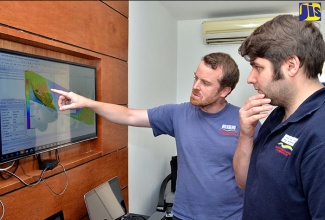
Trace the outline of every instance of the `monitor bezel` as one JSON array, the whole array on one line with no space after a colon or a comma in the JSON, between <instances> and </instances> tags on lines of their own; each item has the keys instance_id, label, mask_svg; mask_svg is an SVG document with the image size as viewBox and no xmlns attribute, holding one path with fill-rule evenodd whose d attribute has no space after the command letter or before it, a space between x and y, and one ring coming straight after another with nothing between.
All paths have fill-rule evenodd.
<instances>
[{"instance_id":1,"label":"monitor bezel","mask_svg":"<svg viewBox=\"0 0 325 220\"><path fill-rule=\"evenodd\" d=\"M71 138L68 143L58 145L44 149L36 149L36 145L34 148L34 151L32 152L11 157L7 159L2 159L2 149L1 132L0 135L0 165L26 158L44 153L66 147L98 138L98 118L96 113L95 115L95 131L94 135L87 137L85 136L80 139L78 137L78 140L73 140L76 138ZM94 71L95 91L95 101L97 98L97 74L98 68L94 65L89 65L60 59L41 55L33 54L25 52L18 51L2 48L0 48L0 53L5 53L14 55L23 56L30 58L38 59L46 61L50 61L65 64L71 65L88 68L92 69Z\"/></svg>"}]
</instances>

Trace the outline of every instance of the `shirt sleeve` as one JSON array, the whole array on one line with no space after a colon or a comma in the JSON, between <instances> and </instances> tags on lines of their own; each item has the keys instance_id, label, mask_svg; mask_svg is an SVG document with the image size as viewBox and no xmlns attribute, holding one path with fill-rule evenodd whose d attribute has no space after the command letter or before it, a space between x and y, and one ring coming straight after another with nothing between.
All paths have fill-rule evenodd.
<instances>
[{"instance_id":1,"label":"shirt sleeve","mask_svg":"<svg viewBox=\"0 0 325 220\"><path fill-rule=\"evenodd\" d=\"M173 126L174 120L174 116L176 109L176 104L168 104L166 105L165 105L149 109L148 110L148 115L149 121L153 131L154 136L158 136L162 134L166 134L171 136L174 137L174 124Z\"/></svg>"},{"instance_id":2,"label":"shirt sleeve","mask_svg":"<svg viewBox=\"0 0 325 220\"><path fill-rule=\"evenodd\" d=\"M304 156L302 161L301 168L302 186L305 196L308 201L308 205L312 219L323 219L325 215L325 189L324 185L325 181L325 143L323 143L313 149L313 151Z\"/></svg>"}]
</instances>

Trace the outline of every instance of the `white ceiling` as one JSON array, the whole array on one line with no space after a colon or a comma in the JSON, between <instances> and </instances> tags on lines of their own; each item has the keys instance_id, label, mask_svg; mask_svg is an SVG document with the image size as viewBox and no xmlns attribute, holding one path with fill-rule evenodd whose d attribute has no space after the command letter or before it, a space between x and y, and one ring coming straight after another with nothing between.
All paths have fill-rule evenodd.
<instances>
[{"instance_id":1,"label":"white ceiling","mask_svg":"<svg viewBox=\"0 0 325 220\"><path fill-rule=\"evenodd\" d=\"M160 1L163 6L178 20L187 20L206 19L226 17L243 16L258 15L271 14L294 13L298 14L299 10L299 1Z\"/></svg>"}]
</instances>

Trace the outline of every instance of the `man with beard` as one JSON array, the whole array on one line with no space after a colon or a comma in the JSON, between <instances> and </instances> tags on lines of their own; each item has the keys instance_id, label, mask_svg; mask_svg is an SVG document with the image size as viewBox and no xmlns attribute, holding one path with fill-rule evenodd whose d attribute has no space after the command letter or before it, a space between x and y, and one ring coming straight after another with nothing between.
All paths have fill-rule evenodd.
<instances>
[{"instance_id":1,"label":"man with beard","mask_svg":"<svg viewBox=\"0 0 325 220\"><path fill-rule=\"evenodd\" d=\"M174 137L176 141L178 164L176 190L172 213L174 219L211 219L215 220L222 219L241 219L242 215L243 195L243 190L238 187L235 180L232 164L233 155L235 150L239 132L239 108L227 102L226 98L235 87L239 79L239 72L236 62L226 53L212 53L203 57L194 74L194 80L190 102L179 104L169 104L146 110L138 110L116 105L90 100L73 93L69 93L52 89L52 91L61 95L58 102L60 110L87 107L111 122L132 126L143 127L151 127L155 136L166 134Z\"/></svg>"},{"instance_id":2,"label":"man with beard","mask_svg":"<svg viewBox=\"0 0 325 220\"><path fill-rule=\"evenodd\" d=\"M325 89L318 77L322 72L323 64L325 60L325 45L322 34L315 24L309 21L299 21L298 16L288 15L281 15L257 28L242 44L239 49L239 53L249 61L252 67L252 71L248 77L248 83L253 84L259 94L250 97L242 107L240 111L240 134L233 162L236 180L241 188L246 187L243 216L243 220L253 220L257 219L270 220L283 220L292 219L296 220L325 219L325 174ZM277 106L269 115L260 129L257 138L253 140L256 122L267 116L266 112L272 108L269 104Z\"/></svg>"}]
</instances>

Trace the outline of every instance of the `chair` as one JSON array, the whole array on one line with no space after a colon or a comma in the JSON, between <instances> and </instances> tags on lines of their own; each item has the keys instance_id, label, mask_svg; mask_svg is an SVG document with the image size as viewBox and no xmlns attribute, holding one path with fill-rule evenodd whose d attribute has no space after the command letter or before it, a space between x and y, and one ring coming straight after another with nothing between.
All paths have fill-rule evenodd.
<instances>
[{"instance_id":1,"label":"chair","mask_svg":"<svg viewBox=\"0 0 325 220\"><path fill-rule=\"evenodd\" d=\"M156 210L157 211L166 213L165 218L166 219L172 219L173 216L171 212L174 200L174 195L176 190L177 170L177 156L172 156L170 163L171 168L171 172L170 174L166 176L161 185L160 189L158 202Z\"/></svg>"}]
</instances>

